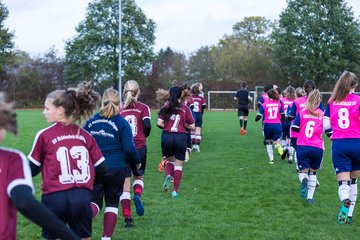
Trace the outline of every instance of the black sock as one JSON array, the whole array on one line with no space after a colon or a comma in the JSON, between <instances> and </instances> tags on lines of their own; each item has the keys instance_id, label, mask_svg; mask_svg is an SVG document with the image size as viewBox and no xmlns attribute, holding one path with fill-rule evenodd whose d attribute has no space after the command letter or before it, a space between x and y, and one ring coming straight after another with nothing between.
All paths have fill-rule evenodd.
<instances>
[{"instance_id":1,"label":"black sock","mask_svg":"<svg viewBox=\"0 0 360 240\"><path fill-rule=\"evenodd\" d=\"M244 128L246 131L247 125L247 120L244 120Z\"/></svg>"},{"instance_id":2,"label":"black sock","mask_svg":"<svg viewBox=\"0 0 360 240\"><path fill-rule=\"evenodd\" d=\"M239 120L240 124L240 128L242 128L243 124L243 120L241 119Z\"/></svg>"}]
</instances>

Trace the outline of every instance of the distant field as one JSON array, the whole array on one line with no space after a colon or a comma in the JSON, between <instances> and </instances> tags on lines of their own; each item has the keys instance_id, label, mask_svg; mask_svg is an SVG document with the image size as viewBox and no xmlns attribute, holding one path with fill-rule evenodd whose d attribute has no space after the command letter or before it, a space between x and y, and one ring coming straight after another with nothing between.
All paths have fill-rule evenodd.
<instances>
[{"instance_id":1,"label":"distant field","mask_svg":"<svg viewBox=\"0 0 360 240\"><path fill-rule=\"evenodd\" d=\"M161 157L160 148L160 131L156 126L156 111L153 111L153 128L148 141L148 161L143 199L145 207L145 215L138 218L133 207L134 228L128 230L124 229L122 215L119 216L116 231L112 239L224 239L358 239L360 235L360 216L357 209L354 214L354 221L352 225L339 225L336 220L340 204L337 193L337 183L331 163L330 142L326 137L326 149L323 169L317 174L321 185L316 191L314 197L315 205L308 205L299 196L299 182L294 166L276 156L274 165L269 165L265 148L262 144L261 124L254 122L255 112L250 113L247 136L239 136L239 125L236 112L206 112L204 116L203 137L200 153L193 153L189 162L184 164L184 173L179 192L180 199L171 199L170 194L162 192L163 173L156 172ZM40 129L48 126L39 110L18 110L20 131L18 139L9 134L2 145L19 149L27 155L30 151L35 134ZM40 229L20 216L18 230L18 239L40 239ZM93 239L100 239L102 230L102 214L94 220L93 231ZM37 176L34 180L37 194L39 198L41 179Z\"/></svg>"}]
</instances>

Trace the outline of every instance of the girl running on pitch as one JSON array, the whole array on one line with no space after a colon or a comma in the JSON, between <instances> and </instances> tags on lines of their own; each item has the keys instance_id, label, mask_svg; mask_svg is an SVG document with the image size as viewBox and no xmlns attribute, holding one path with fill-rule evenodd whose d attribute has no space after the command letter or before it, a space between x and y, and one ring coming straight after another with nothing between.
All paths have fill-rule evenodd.
<instances>
[{"instance_id":1,"label":"girl running on pitch","mask_svg":"<svg viewBox=\"0 0 360 240\"><path fill-rule=\"evenodd\" d=\"M272 164L274 163L273 145L278 146L280 145L280 141L282 132L281 123L285 116L283 108L279 100L279 93L274 89L270 89L267 93L269 99L261 105L257 115L255 119L256 122L263 118L263 126L264 144L266 147L269 159L269 163Z\"/></svg>"},{"instance_id":2,"label":"girl running on pitch","mask_svg":"<svg viewBox=\"0 0 360 240\"><path fill-rule=\"evenodd\" d=\"M167 160L166 169L166 176L164 184L164 188L168 189L172 178L174 179L174 185L171 196L174 198L178 197L178 192L182 176L182 166L185 159L185 155L187 144L187 135L186 128L191 129L195 128L194 120L188 107L181 103L182 88L178 87L172 87L169 92L170 96L169 101L166 102L159 112L157 124L159 128L163 129L162 140L161 144L163 148L163 153Z\"/></svg>"},{"instance_id":3,"label":"girl running on pitch","mask_svg":"<svg viewBox=\"0 0 360 240\"><path fill-rule=\"evenodd\" d=\"M66 90L56 90L52 92L47 96L43 113L47 121L54 124L37 132L32 149L29 155L31 171L34 177L41 172L42 178L42 203L45 205L62 220L67 223L74 232L83 239L90 239L92 232L92 211L90 202L95 176L95 167L97 176L103 175L107 170L107 166L104 158L94 138L90 134L75 123L78 120L86 121L91 116L93 111L97 106L100 96L97 92L93 91L91 83L84 83L76 88L69 88ZM43 228L43 237L50 239L57 239L52 234Z\"/></svg>"},{"instance_id":4,"label":"girl running on pitch","mask_svg":"<svg viewBox=\"0 0 360 240\"><path fill-rule=\"evenodd\" d=\"M146 138L150 135L151 127L151 114L149 106L139 101L140 89L139 84L134 80L130 80L125 83L123 92L124 102L120 109L120 114L130 125L136 148L141 160L141 165L140 169L136 169L134 165L128 164L128 172L125 180L124 191L120 199L123 211L124 219L131 219L131 212L130 201L131 203L130 192L131 185L130 177L133 176L133 182L132 186L134 194L133 198L135 205L137 215L141 216L144 215L144 207L142 202L142 198L144 186L144 178L147 162L147 151ZM124 227L130 227L129 224Z\"/></svg>"},{"instance_id":5,"label":"girl running on pitch","mask_svg":"<svg viewBox=\"0 0 360 240\"><path fill-rule=\"evenodd\" d=\"M341 206L338 215L338 221L340 224L351 223L358 192L357 185L357 181L360 171L360 140L360 96L353 94L358 83L358 77L353 73L348 71L344 71L336 83L326 108L324 126L326 130L332 128L333 132L330 138L332 141L332 160L338 183L338 195L341 202Z\"/></svg>"}]
</instances>

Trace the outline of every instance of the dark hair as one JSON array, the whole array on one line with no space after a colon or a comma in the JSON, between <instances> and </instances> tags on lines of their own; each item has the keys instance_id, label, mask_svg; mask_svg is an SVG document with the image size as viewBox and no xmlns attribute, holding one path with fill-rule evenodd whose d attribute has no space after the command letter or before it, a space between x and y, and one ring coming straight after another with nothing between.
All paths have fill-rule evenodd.
<instances>
[{"instance_id":1,"label":"dark hair","mask_svg":"<svg viewBox=\"0 0 360 240\"><path fill-rule=\"evenodd\" d=\"M194 83L192 87L191 88L191 93L195 95L199 95L200 93L199 85L197 82L195 85Z\"/></svg>"},{"instance_id":2,"label":"dark hair","mask_svg":"<svg viewBox=\"0 0 360 240\"><path fill-rule=\"evenodd\" d=\"M264 91L266 94L269 90L273 88L273 84L268 84L268 85L264 87Z\"/></svg>"},{"instance_id":3,"label":"dark hair","mask_svg":"<svg viewBox=\"0 0 360 240\"><path fill-rule=\"evenodd\" d=\"M246 82L242 82L241 85L242 88L245 89L247 87Z\"/></svg>"},{"instance_id":4,"label":"dark hair","mask_svg":"<svg viewBox=\"0 0 360 240\"><path fill-rule=\"evenodd\" d=\"M165 120L169 119L172 114L176 114L178 110L176 109L180 107L179 99L181 98L182 93L182 89L179 87L175 86L175 87L170 88L169 93L170 97L168 102L160 109L159 114L164 116L164 120Z\"/></svg>"},{"instance_id":5,"label":"dark hair","mask_svg":"<svg viewBox=\"0 0 360 240\"><path fill-rule=\"evenodd\" d=\"M2 95L0 98L0 128L4 129L13 133L16 135L17 135L18 128L17 123L17 115L14 108L14 104L12 103L7 103L5 102L5 98L3 95L3 93L0 93Z\"/></svg>"},{"instance_id":6,"label":"dark hair","mask_svg":"<svg viewBox=\"0 0 360 240\"><path fill-rule=\"evenodd\" d=\"M101 98L99 94L93 90L91 82L84 82L79 84L77 88L69 88L66 90L56 90L48 94L47 98L52 99L52 104L57 107L63 107L65 111L65 116L69 119L69 123L74 123L79 120L82 124L83 123L92 116L94 108L96 109Z\"/></svg>"},{"instance_id":7,"label":"dark hair","mask_svg":"<svg viewBox=\"0 0 360 240\"><path fill-rule=\"evenodd\" d=\"M315 82L312 80L306 80L304 83L303 87L306 94L308 96L310 92L314 90L316 87Z\"/></svg>"},{"instance_id":8,"label":"dark hair","mask_svg":"<svg viewBox=\"0 0 360 240\"><path fill-rule=\"evenodd\" d=\"M269 99L273 99L277 101L279 101L280 97L280 96L277 90L273 89L270 89L267 93L267 94L269 98Z\"/></svg>"}]
</instances>

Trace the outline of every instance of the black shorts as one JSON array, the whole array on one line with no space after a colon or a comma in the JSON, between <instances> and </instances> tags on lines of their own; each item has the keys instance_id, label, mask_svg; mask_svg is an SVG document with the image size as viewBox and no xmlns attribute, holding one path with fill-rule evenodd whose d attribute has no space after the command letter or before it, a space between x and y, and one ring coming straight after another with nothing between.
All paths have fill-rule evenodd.
<instances>
[{"instance_id":1,"label":"black shorts","mask_svg":"<svg viewBox=\"0 0 360 240\"><path fill-rule=\"evenodd\" d=\"M101 181L95 181L93 191L92 190L91 202L96 203L101 210L103 203L103 199L105 196L105 203L107 207L113 207L117 208L119 203L119 199L123 192L123 188L126 172L126 168L120 168L116 169L110 169L106 172Z\"/></svg>"},{"instance_id":2,"label":"black shorts","mask_svg":"<svg viewBox=\"0 0 360 240\"><path fill-rule=\"evenodd\" d=\"M248 116L249 114L249 107L247 106L238 106L238 116Z\"/></svg>"},{"instance_id":3,"label":"black shorts","mask_svg":"<svg viewBox=\"0 0 360 240\"><path fill-rule=\"evenodd\" d=\"M174 156L178 160L185 160L185 154L187 146L187 133L173 133L165 132L162 136L162 140L161 144L163 147L163 152L166 157Z\"/></svg>"},{"instance_id":4,"label":"black shorts","mask_svg":"<svg viewBox=\"0 0 360 240\"><path fill-rule=\"evenodd\" d=\"M63 221L68 224L71 229L81 238L87 238L91 237L92 233L92 212L90 202L91 195L91 191L87 189L83 188L75 188L73 189L51 193L42 195L42 203L57 216ZM55 236L52 236L47 232L43 229L42 232L42 236L47 239L55 239Z\"/></svg>"}]
</instances>

